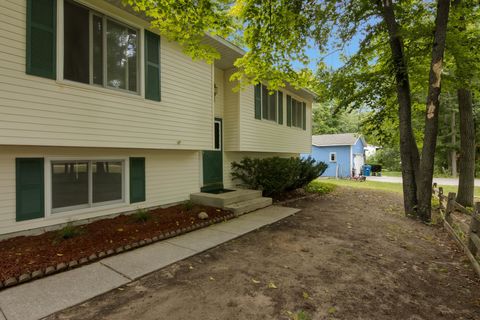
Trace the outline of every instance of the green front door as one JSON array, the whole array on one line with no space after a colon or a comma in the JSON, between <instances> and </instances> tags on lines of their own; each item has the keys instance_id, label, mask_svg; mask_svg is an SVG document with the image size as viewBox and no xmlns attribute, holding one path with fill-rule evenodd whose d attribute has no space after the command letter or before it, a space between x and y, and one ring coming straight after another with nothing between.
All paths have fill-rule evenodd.
<instances>
[{"instance_id":1,"label":"green front door","mask_svg":"<svg viewBox=\"0 0 480 320\"><path fill-rule=\"evenodd\" d=\"M222 120L216 118L214 122L214 151L203 151L203 183L202 192L208 192L215 191L223 189L223 166L222 143Z\"/></svg>"}]
</instances>

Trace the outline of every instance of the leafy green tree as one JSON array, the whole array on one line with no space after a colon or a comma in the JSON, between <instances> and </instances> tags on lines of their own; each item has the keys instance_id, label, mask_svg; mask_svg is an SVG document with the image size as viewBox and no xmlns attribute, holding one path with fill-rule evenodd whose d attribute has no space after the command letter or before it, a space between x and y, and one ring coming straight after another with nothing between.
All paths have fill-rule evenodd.
<instances>
[{"instance_id":1,"label":"leafy green tree","mask_svg":"<svg viewBox=\"0 0 480 320\"><path fill-rule=\"evenodd\" d=\"M453 6L452 23L449 30L450 36L448 44L453 58L453 69L454 87L457 93L460 121L460 169L458 193L456 201L465 206L473 206L474 196L475 154L475 129L472 90L479 85L480 65L480 55L477 50L473 50L480 42L480 30L479 26L480 12L477 3L467 0L453 0Z\"/></svg>"},{"instance_id":2,"label":"leafy green tree","mask_svg":"<svg viewBox=\"0 0 480 320\"><path fill-rule=\"evenodd\" d=\"M169 40L177 42L182 46L185 53L193 59L205 60L211 63L220 57L219 53L213 48L207 45L202 42L206 33L226 38L234 32L236 24L232 16L228 14L230 9L231 1L225 0L200 0L196 1L188 0L122 0L123 4L129 7L136 12L143 14L150 20L151 28L158 30L161 34Z\"/></svg>"},{"instance_id":3,"label":"leafy green tree","mask_svg":"<svg viewBox=\"0 0 480 320\"><path fill-rule=\"evenodd\" d=\"M388 127L380 129L365 125L368 129L387 132L396 127L399 132L399 143L402 160L402 173L404 181L404 206L407 214L416 214L425 221L430 219L430 199L439 121L441 81L451 0L424 1L416 0L401 1L387 0L327 0L321 1L299 0L223 0L123 0L126 4L150 18L154 27L170 40L178 41L190 56L211 61L219 56L217 52L201 44L204 32L225 37L240 32L247 54L236 61L237 71L231 79L239 80L240 86L261 82L267 83L270 88L283 87L286 81L296 86L305 86L313 88L323 96L334 95L328 101L338 101L338 107L361 107L372 111L371 118L377 122L387 118ZM346 66L332 73L321 65L319 76L315 80L307 66L309 60L305 49L314 45L322 53L341 48L358 35L362 36L359 52L350 57L345 57ZM465 28L458 28L459 34L466 35L472 25L472 15L465 13L462 15L467 23ZM479 6L472 0L464 0L467 6ZM305 68L294 68L294 62L303 64ZM417 113L421 121L417 123Z\"/></svg>"},{"instance_id":4,"label":"leafy green tree","mask_svg":"<svg viewBox=\"0 0 480 320\"><path fill-rule=\"evenodd\" d=\"M326 134L349 133L356 133L361 131L360 128L361 122L363 118L363 113L357 110L353 110L350 112L343 110L336 110L333 105L326 103L317 103L313 105L312 128L312 134Z\"/></svg>"}]
</instances>

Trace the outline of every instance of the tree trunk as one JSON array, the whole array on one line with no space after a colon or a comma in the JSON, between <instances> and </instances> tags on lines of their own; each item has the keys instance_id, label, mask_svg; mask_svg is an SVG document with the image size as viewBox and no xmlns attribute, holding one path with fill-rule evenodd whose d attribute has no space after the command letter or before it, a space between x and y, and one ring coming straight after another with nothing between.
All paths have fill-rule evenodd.
<instances>
[{"instance_id":1,"label":"tree trunk","mask_svg":"<svg viewBox=\"0 0 480 320\"><path fill-rule=\"evenodd\" d=\"M459 180L458 191L456 201L462 205L473 207L474 199L474 186L475 164L475 129L473 113L473 107L471 91L466 89L458 89L457 91L459 108L460 122L460 150L459 173Z\"/></svg>"},{"instance_id":2,"label":"tree trunk","mask_svg":"<svg viewBox=\"0 0 480 320\"><path fill-rule=\"evenodd\" d=\"M469 75L465 75L461 71L466 69L464 65L465 60L454 51L454 55L457 68L457 76L459 77L461 86L457 91L458 104L460 119L460 144L459 181L457 197L456 201L464 206L473 206L474 198L475 159L476 153L475 136L476 138L473 109L472 94L468 87ZM465 16L461 15L460 17L458 29L461 35L466 35L466 25ZM462 0L456 0L452 2L455 10L462 10L464 4Z\"/></svg>"},{"instance_id":3,"label":"tree trunk","mask_svg":"<svg viewBox=\"0 0 480 320\"><path fill-rule=\"evenodd\" d=\"M411 96L408 72L404 52L403 40L401 37L399 27L396 20L393 4L391 0L382 0L377 2L388 30L390 47L391 48L396 81L397 97L399 105L400 150L401 154L403 184L404 206L406 215L415 215L417 203L416 180L416 173L418 172L419 158L418 150L414 136L411 121Z\"/></svg>"},{"instance_id":4,"label":"tree trunk","mask_svg":"<svg viewBox=\"0 0 480 320\"><path fill-rule=\"evenodd\" d=\"M439 100L441 89L441 72L442 72L449 12L450 8L450 0L438 0L437 9L437 14L435 24L435 30L430 71L428 95L427 99L422 157L420 163L420 176L417 182L417 192L418 202L417 215L424 221L430 221L431 217L431 200L435 151L436 147L438 130Z\"/></svg>"},{"instance_id":5,"label":"tree trunk","mask_svg":"<svg viewBox=\"0 0 480 320\"><path fill-rule=\"evenodd\" d=\"M452 148L453 148L451 152L451 173L453 178L457 178L457 162L456 141L456 120L455 113L453 110L451 118L451 134L452 134L451 138Z\"/></svg>"}]
</instances>

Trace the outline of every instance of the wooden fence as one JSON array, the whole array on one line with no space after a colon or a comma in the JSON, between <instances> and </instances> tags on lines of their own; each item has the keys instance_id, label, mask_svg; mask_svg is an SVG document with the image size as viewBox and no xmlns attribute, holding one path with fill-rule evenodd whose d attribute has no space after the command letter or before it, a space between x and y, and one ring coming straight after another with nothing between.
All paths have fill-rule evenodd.
<instances>
[{"instance_id":1,"label":"wooden fence","mask_svg":"<svg viewBox=\"0 0 480 320\"><path fill-rule=\"evenodd\" d=\"M439 201L440 211L442 216L445 229L452 235L459 246L466 254L478 276L480 276L480 265L477 259L480 255L480 202L475 203L475 210L472 212L455 201L456 197L456 193L451 192L446 196L444 195L442 186L438 188L435 182L432 189L433 197L437 197ZM467 243L464 242L459 236L455 230L452 215L456 211L457 211L465 215L471 216L471 220L467 236Z\"/></svg>"}]
</instances>

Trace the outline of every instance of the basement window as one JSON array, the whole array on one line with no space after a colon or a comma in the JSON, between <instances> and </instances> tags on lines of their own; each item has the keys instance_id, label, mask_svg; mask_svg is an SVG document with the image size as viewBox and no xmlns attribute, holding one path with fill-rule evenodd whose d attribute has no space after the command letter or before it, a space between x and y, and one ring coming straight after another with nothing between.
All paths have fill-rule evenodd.
<instances>
[{"instance_id":1,"label":"basement window","mask_svg":"<svg viewBox=\"0 0 480 320\"><path fill-rule=\"evenodd\" d=\"M108 160L70 161L51 161L51 187L52 213L60 212L119 202L123 202L124 196L124 160Z\"/></svg>"}]
</instances>

